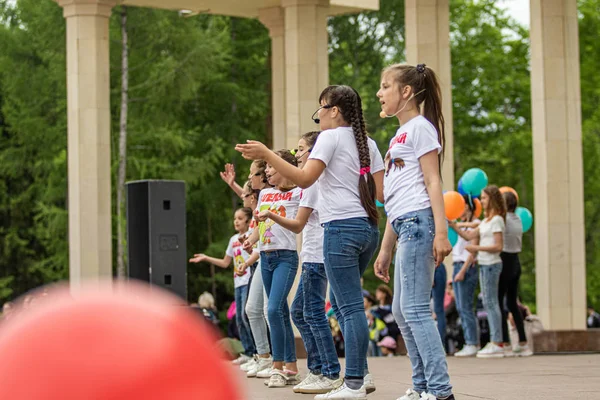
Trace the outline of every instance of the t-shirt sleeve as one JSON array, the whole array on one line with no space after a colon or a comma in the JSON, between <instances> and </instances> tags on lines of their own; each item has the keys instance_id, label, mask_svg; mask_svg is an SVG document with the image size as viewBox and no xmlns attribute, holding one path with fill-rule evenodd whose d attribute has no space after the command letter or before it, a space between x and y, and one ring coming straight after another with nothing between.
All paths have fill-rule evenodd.
<instances>
[{"instance_id":1,"label":"t-shirt sleeve","mask_svg":"<svg viewBox=\"0 0 600 400\"><path fill-rule=\"evenodd\" d=\"M438 154L441 152L442 148L438 140L438 135L435 129L431 124L427 123L423 123L416 127L415 131L414 140L414 149L417 160L424 155L434 150L437 150Z\"/></svg>"},{"instance_id":2,"label":"t-shirt sleeve","mask_svg":"<svg viewBox=\"0 0 600 400\"><path fill-rule=\"evenodd\" d=\"M318 137L313 149L310 154L309 159L316 159L324 162L326 166L329 164L337 146L337 135L335 135L333 131L328 130L321 133Z\"/></svg>"},{"instance_id":3,"label":"t-shirt sleeve","mask_svg":"<svg viewBox=\"0 0 600 400\"><path fill-rule=\"evenodd\" d=\"M368 144L370 149L371 165L371 173L373 174L380 171L384 170L384 165L382 157L376 143L372 138L368 138Z\"/></svg>"},{"instance_id":4,"label":"t-shirt sleeve","mask_svg":"<svg viewBox=\"0 0 600 400\"><path fill-rule=\"evenodd\" d=\"M317 208L318 199L319 195L318 190L318 182L306 189L302 190L300 203L299 204L300 207L310 208L314 210Z\"/></svg>"},{"instance_id":5,"label":"t-shirt sleeve","mask_svg":"<svg viewBox=\"0 0 600 400\"><path fill-rule=\"evenodd\" d=\"M491 232L493 233L504 232L505 228L505 224L503 218L499 216L494 216L494 217L491 222Z\"/></svg>"},{"instance_id":6,"label":"t-shirt sleeve","mask_svg":"<svg viewBox=\"0 0 600 400\"><path fill-rule=\"evenodd\" d=\"M226 251L226 255L232 258L234 258L233 246L234 240L237 240L236 236L233 236L230 240L227 247Z\"/></svg>"}]
</instances>

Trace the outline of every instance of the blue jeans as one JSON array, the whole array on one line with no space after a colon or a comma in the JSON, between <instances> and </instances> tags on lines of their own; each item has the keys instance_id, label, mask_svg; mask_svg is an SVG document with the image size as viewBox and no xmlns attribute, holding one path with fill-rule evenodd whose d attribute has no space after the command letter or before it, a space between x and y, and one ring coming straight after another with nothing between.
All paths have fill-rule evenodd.
<instances>
[{"instance_id":1,"label":"blue jeans","mask_svg":"<svg viewBox=\"0 0 600 400\"><path fill-rule=\"evenodd\" d=\"M324 264L320 263L303 263L301 278L291 309L292 319L301 334L306 349L308 370L316 374L321 374L329 378L335 379L339 378L340 366L330 328L325 312L325 299L327 287L327 279Z\"/></svg>"},{"instance_id":2,"label":"blue jeans","mask_svg":"<svg viewBox=\"0 0 600 400\"><path fill-rule=\"evenodd\" d=\"M479 345L478 324L474 304L475 291L477 287L478 277L478 272L477 263L469 267L465 274L464 280L453 284L457 308L460 318L466 345ZM453 279L464 264L464 262L454 262Z\"/></svg>"},{"instance_id":3,"label":"blue jeans","mask_svg":"<svg viewBox=\"0 0 600 400\"><path fill-rule=\"evenodd\" d=\"M434 285L432 289L432 293L434 309L437 319L437 328L444 348L446 344L446 319L444 305L444 300L446 289L447 272L444 264L440 264L440 266L435 269L434 278Z\"/></svg>"},{"instance_id":4,"label":"blue jeans","mask_svg":"<svg viewBox=\"0 0 600 400\"><path fill-rule=\"evenodd\" d=\"M239 287L235 288L234 296L236 304L236 322L242 345L244 348L244 354L248 356L253 356L256 352L248 319L244 311L248 296L248 285L244 285Z\"/></svg>"},{"instance_id":5,"label":"blue jeans","mask_svg":"<svg viewBox=\"0 0 600 400\"><path fill-rule=\"evenodd\" d=\"M324 224L324 251L325 269L331 288L332 295L330 300L340 326L345 341L346 363L345 377L360 378L364 377L366 366L366 357L369 339L369 331L365 313L360 279L367 267L378 245L379 237L378 227L370 222L367 218L352 218L348 219L332 221Z\"/></svg>"},{"instance_id":6,"label":"blue jeans","mask_svg":"<svg viewBox=\"0 0 600 400\"><path fill-rule=\"evenodd\" d=\"M278 250L269 252L260 252L262 278L268 298L268 314L273 360L277 362L284 362L288 363L296 361L295 344L295 338L291 323L287 298L293 284L298 267L298 255L296 251L286 250Z\"/></svg>"},{"instance_id":7,"label":"blue jeans","mask_svg":"<svg viewBox=\"0 0 600 400\"><path fill-rule=\"evenodd\" d=\"M392 222L392 226L398 237L395 266L393 312L402 334L408 353L412 368L413 389L420 393L426 391L438 397L448 397L452 392L445 355L441 340L432 316L429 304L434 276L433 240L435 235L435 226L431 208L407 213Z\"/></svg>"},{"instance_id":8,"label":"blue jeans","mask_svg":"<svg viewBox=\"0 0 600 400\"><path fill-rule=\"evenodd\" d=\"M498 295L500 275L502 271L502 262L490 265L480 265L480 286L483 297L483 302L487 315L490 331L490 342L503 343L502 332L502 316L499 303Z\"/></svg>"}]
</instances>

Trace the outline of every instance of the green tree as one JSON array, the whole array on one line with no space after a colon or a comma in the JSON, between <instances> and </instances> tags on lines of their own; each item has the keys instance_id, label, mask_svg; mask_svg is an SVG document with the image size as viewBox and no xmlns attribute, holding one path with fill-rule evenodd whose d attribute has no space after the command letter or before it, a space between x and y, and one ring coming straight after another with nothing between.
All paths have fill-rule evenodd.
<instances>
[{"instance_id":1,"label":"green tree","mask_svg":"<svg viewBox=\"0 0 600 400\"><path fill-rule=\"evenodd\" d=\"M600 76L597 71L600 64L600 47L595 39L600 35L600 0L580 0L578 4L579 8L579 39L580 47L582 116L584 176L586 262L587 268L587 295L589 303L600 308L600 249L596 245L600 239L600 204L596 201L596 197L600 191L600 172L597 167L600 162Z\"/></svg>"}]
</instances>

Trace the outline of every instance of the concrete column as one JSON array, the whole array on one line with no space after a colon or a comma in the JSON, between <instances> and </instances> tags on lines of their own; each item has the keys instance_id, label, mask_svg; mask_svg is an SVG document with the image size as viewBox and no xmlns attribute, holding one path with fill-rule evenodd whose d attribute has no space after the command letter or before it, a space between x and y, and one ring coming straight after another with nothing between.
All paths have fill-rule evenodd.
<instances>
[{"instance_id":1,"label":"concrete column","mask_svg":"<svg viewBox=\"0 0 600 400\"><path fill-rule=\"evenodd\" d=\"M413 65L424 63L435 71L440 81L443 102L442 109L445 120L445 158L442 170L443 186L444 190L454 190L453 126L452 97L452 84L449 33L449 0L405 0L406 39L406 57L409 64Z\"/></svg>"},{"instance_id":2,"label":"concrete column","mask_svg":"<svg viewBox=\"0 0 600 400\"><path fill-rule=\"evenodd\" d=\"M577 5L576 0L531 0L531 70L535 211L534 216L535 224L536 282L537 312L547 329L557 330L568 329L586 329L586 277L582 157L580 79Z\"/></svg>"},{"instance_id":3,"label":"concrete column","mask_svg":"<svg viewBox=\"0 0 600 400\"><path fill-rule=\"evenodd\" d=\"M329 10L328 0L281 0L285 15L285 60L286 118L285 147L294 149L301 134L318 129L310 117L318 107L318 97L320 93L328 84L328 46L327 17Z\"/></svg>"},{"instance_id":4,"label":"concrete column","mask_svg":"<svg viewBox=\"0 0 600 400\"><path fill-rule=\"evenodd\" d=\"M112 277L111 218L110 111L109 106L110 91L109 78L109 17L116 0L58 0L58 4L63 7L66 20L68 108L68 174L69 250L70 286L75 293L83 281Z\"/></svg>"},{"instance_id":5,"label":"concrete column","mask_svg":"<svg viewBox=\"0 0 600 400\"><path fill-rule=\"evenodd\" d=\"M285 62L284 10L280 7L272 7L259 10L259 19L269 31L271 42L271 66L272 116L273 142L273 149L281 149L286 147L286 117Z\"/></svg>"}]
</instances>

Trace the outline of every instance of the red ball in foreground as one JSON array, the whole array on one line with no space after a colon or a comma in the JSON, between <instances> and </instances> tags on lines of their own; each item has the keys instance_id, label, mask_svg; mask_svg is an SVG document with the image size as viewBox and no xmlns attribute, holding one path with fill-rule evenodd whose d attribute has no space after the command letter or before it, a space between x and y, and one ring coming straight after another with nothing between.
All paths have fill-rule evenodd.
<instances>
[{"instance_id":1,"label":"red ball in foreground","mask_svg":"<svg viewBox=\"0 0 600 400\"><path fill-rule=\"evenodd\" d=\"M29 310L23 311L0 325L0 399L38 400L53 399L86 399L135 400L139 399L198 400L236 400L241 398L235 382L216 344L214 335L199 317L169 295L138 289L97 289L83 292L74 299L70 297L66 288L51 293Z\"/></svg>"}]
</instances>

